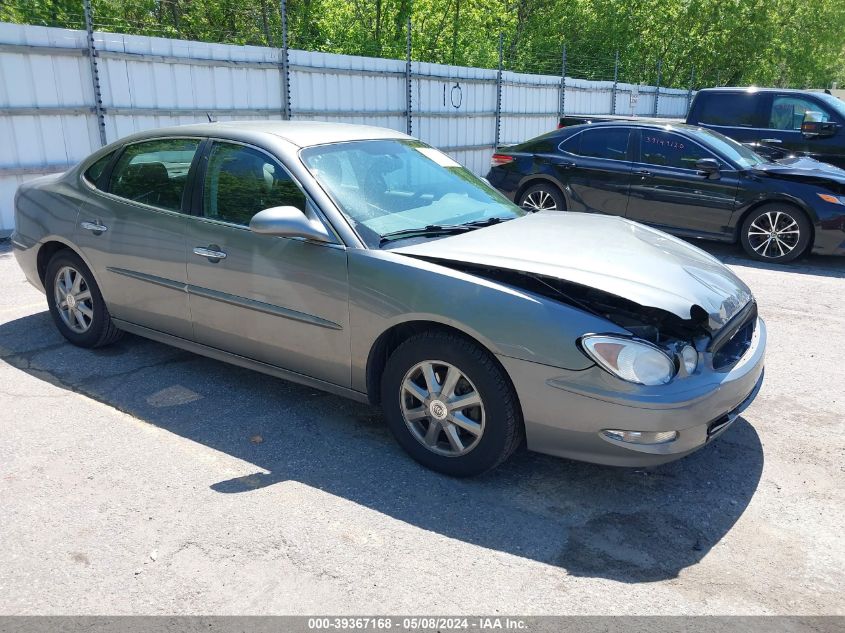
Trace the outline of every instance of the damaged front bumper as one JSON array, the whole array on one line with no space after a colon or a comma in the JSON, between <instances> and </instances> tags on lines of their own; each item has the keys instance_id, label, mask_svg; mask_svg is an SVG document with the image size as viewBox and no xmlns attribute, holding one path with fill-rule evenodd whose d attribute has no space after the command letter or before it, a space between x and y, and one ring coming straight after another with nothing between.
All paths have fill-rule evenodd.
<instances>
[{"instance_id":1,"label":"damaged front bumper","mask_svg":"<svg viewBox=\"0 0 845 633\"><path fill-rule=\"evenodd\" d=\"M727 371L712 370L712 357L706 357L694 375L674 380L668 384L650 387L628 383L595 366L579 371L571 371L502 356L497 357L511 376L522 406L529 450L585 461L616 466L648 466L675 460L698 449L725 431L756 396L763 382L766 333L764 321L758 319L751 343L743 357ZM601 432L610 428L653 433L676 431L674 440L656 444L638 444L611 439Z\"/></svg>"}]
</instances>

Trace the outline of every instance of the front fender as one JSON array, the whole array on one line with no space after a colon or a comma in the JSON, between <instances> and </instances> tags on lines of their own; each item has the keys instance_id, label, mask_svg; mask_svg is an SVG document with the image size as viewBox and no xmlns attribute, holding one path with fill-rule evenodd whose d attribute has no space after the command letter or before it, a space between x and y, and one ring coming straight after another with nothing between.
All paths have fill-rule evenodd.
<instances>
[{"instance_id":1,"label":"front fender","mask_svg":"<svg viewBox=\"0 0 845 633\"><path fill-rule=\"evenodd\" d=\"M594 365L576 346L576 340L586 332L625 332L621 328L603 319L562 303L503 284L409 256L384 251L349 249L350 316L352 371L352 388L366 392L366 368L371 350L381 335L396 325L414 321L428 321L452 327L477 340L494 354L577 371Z\"/></svg>"}]
</instances>

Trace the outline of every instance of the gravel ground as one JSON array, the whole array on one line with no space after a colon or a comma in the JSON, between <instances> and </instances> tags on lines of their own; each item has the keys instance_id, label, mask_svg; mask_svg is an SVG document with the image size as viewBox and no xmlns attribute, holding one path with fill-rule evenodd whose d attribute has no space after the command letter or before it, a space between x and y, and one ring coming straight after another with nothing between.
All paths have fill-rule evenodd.
<instances>
[{"instance_id":1,"label":"gravel ground","mask_svg":"<svg viewBox=\"0 0 845 633\"><path fill-rule=\"evenodd\" d=\"M108 348L90 352L67 345L51 324L44 298L26 283L6 245L0 245L0 428L0 614L432 614L845 614L845 466L845 369L845 259L811 258L783 269L753 264L725 246L707 248L730 264L755 292L770 333L766 382L757 400L721 439L686 459L651 470L613 469L523 453L493 473L471 480L452 480L418 467L393 443L376 409L131 336Z\"/></svg>"}]
</instances>

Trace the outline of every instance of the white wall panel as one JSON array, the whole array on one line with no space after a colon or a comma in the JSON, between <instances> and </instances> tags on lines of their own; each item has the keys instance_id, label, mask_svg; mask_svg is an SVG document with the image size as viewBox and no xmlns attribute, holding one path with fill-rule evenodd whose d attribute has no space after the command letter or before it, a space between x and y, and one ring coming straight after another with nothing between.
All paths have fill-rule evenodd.
<instances>
[{"instance_id":1,"label":"white wall panel","mask_svg":"<svg viewBox=\"0 0 845 633\"><path fill-rule=\"evenodd\" d=\"M141 130L204 121L206 110L215 110L218 120L282 118L281 51L272 48L218 44L96 32L94 41L101 54L98 60L107 139L111 141ZM12 201L15 189L23 180L76 163L100 146L89 64L84 31L0 23L0 43L71 50L23 49L0 51L0 235L12 229ZM375 125L406 131L406 82L404 61L289 50L291 114L293 120L310 119ZM411 103L413 135L444 150L477 174L486 175L495 142L497 93L496 70L412 62ZM555 128L559 103L560 78L505 72L502 76L500 144L517 143ZM566 78L566 113L607 114L612 108L612 83ZM641 86L635 108L631 103L632 85L618 84L617 113L651 115L654 103L653 88ZM687 91L661 90L658 113L663 116L684 116L687 105ZM75 112L32 112L32 108L76 108ZM25 112L10 113L9 108L27 108Z\"/></svg>"}]
</instances>

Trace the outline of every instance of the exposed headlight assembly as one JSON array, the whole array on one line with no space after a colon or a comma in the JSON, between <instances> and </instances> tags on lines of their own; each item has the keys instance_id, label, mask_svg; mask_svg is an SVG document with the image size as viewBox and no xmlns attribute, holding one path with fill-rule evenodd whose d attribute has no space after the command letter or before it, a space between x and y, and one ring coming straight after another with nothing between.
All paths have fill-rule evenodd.
<instances>
[{"instance_id":1,"label":"exposed headlight assembly","mask_svg":"<svg viewBox=\"0 0 845 633\"><path fill-rule=\"evenodd\" d=\"M589 335L581 338L581 346L588 356L610 373L626 381L649 386L667 384L675 374L675 365L672 359L661 350L647 342L620 337L605 335Z\"/></svg>"}]
</instances>

